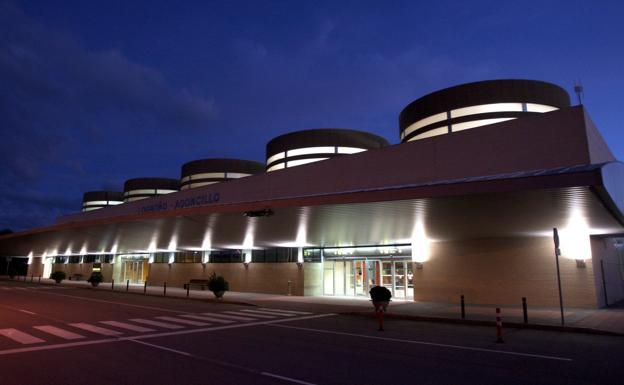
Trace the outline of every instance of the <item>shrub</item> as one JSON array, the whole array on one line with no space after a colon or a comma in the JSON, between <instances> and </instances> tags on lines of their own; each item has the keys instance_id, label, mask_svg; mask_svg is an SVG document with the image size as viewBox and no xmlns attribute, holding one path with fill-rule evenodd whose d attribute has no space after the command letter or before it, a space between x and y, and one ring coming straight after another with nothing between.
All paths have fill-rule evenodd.
<instances>
[{"instance_id":1,"label":"shrub","mask_svg":"<svg viewBox=\"0 0 624 385\"><path fill-rule=\"evenodd\" d=\"M209 276L208 283L208 289L214 293L216 297L221 297L225 291L229 291L229 283L221 276L217 276L214 271L210 277Z\"/></svg>"},{"instance_id":2,"label":"shrub","mask_svg":"<svg viewBox=\"0 0 624 385\"><path fill-rule=\"evenodd\" d=\"M51 272L50 278L54 280L58 283L59 283L66 278L66 273L63 271L56 271L52 273Z\"/></svg>"},{"instance_id":3,"label":"shrub","mask_svg":"<svg viewBox=\"0 0 624 385\"><path fill-rule=\"evenodd\" d=\"M102 276L101 272L92 272L87 282L90 282L94 287L99 285L103 280L103 276Z\"/></svg>"}]
</instances>

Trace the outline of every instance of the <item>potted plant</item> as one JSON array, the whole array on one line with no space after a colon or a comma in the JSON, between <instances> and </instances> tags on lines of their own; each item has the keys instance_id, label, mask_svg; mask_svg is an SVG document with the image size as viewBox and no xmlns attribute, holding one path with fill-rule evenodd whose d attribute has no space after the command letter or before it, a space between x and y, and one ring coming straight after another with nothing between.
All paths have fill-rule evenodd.
<instances>
[{"instance_id":1,"label":"potted plant","mask_svg":"<svg viewBox=\"0 0 624 385\"><path fill-rule=\"evenodd\" d=\"M56 271L52 273L51 272L50 279L56 280L54 281L58 284L59 283L66 278L66 273L63 271Z\"/></svg>"},{"instance_id":2,"label":"potted plant","mask_svg":"<svg viewBox=\"0 0 624 385\"><path fill-rule=\"evenodd\" d=\"M103 280L103 276L102 276L101 272L92 272L87 282L91 283L93 287L97 287Z\"/></svg>"},{"instance_id":3,"label":"potted plant","mask_svg":"<svg viewBox=\"0 0 624 385\"><path fill-rule=\"evenodd\" d=\"M208 279L208 289L213 292L216 298L222 298L225 292L229 290L229 283L221 276L217 276L214 271Z\"/></svg>"}]
</instances>

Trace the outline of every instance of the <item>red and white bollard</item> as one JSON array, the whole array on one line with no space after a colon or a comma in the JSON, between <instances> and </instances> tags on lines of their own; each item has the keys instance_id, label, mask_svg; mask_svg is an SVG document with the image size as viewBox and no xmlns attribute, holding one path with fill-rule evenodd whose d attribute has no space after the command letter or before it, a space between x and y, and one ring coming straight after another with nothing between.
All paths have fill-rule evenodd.
<instances>
[{"instance_id":1,"label":"red and white bollard","mask_svg":"<svg viewBox=\"0 0 624 385\"><path fill-rule=\"evenodd\" d=\"M502 325L501 313L500 308L496 308L496 335L497 337L496 342L498 343L502 343L504 342L502 336L503 332Z\"/></svg>"}]
</instances>

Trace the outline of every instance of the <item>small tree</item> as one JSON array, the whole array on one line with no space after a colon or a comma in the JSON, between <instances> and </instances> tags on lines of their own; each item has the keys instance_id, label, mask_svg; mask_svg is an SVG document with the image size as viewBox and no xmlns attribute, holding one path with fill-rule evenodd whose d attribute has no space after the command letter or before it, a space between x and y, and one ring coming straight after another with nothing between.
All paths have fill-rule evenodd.
<instances>
[{"instance_id":1,"label":"small tree","mask_svg":"<svg viewBox=\"0 0 624 385\"><path fill-rule=\"evenodd\" d=\"M51 272L50 279L56 280L56 283L59 283L66 278L66 273L63 271L56 271L52 273Z\"/></svg>"},{"instance_id":2,"label":"small tree","mask_svg":"<svg viewBox=\"0 0 624 385\"><path fill-rule=\"evenodd\" d=\"M97 287L103 280L103 275L99 272L95 271L97 272L92 272L88 280L86 281L91 283L93 287Z\"/></svg>"},{"instance_id":3,"label":"small tree","mask_svg":"<svg viewBox=\"0 0 624 385\"><path fill-rule=\"evenodd\" d=\"M208 280L208 289L214 293L215 297L220 298L223 296L224 292L229 290L229 283L221 276L217 276L215 271L210 276Z\"/></svg>"}]
</instances>

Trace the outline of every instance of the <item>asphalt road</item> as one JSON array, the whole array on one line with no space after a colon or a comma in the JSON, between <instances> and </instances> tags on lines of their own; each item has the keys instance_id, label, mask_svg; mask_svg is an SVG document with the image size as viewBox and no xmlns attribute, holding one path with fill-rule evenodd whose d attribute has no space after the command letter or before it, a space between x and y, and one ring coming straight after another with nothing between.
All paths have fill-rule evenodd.
<instances>
[{"instance_id":1,"label":"asphalt road","mask_svg":"<svg viewBox=\"0 0 624 385\"><path fill-rule=\"evenodd\" d=\"M267 309L256 307L91 290L0 281L0 384L360 384L617 384L624 378L624 338L618 337L526 330L506 330L504 344L495 343L495 332L492 328L394 320L386 320L386 331L379 332L373 319L302 310L301 305L295 310L284 307Z\"/></svg>"}]
</instances>

